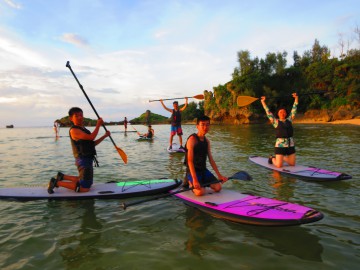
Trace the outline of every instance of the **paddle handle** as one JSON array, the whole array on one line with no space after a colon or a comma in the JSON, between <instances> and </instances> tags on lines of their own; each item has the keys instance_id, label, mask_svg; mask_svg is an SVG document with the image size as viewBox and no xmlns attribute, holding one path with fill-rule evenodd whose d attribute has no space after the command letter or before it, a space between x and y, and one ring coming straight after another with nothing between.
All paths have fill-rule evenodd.
<instances>
[{"instance_id":1,"label":"paddle handle","mask_svg":"<svg viewBox=\"0 0 360 270\"><path fill-rule=\"evenodd\" d=\"M71 67L69 61L67 61L66 66L67 67L68 67L78 84L80 88L85 96L88 102L92 108L98 119L100 118L100 117L92 103L88 96L83 87L76 76ZM109 137L115 147L117 147L113 139L110 134L110 136ZM105 125L103 124L102 126L106 132L108 131Z\"/></svg>"}]
</instances>

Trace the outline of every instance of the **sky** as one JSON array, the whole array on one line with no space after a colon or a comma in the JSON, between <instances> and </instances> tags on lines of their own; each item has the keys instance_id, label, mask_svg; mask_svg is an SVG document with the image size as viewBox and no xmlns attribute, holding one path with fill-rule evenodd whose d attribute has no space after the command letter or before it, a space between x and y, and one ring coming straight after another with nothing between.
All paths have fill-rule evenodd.
<instances>
[{"instance_id":1,"label":"sky","mask_svg":"<svg viewBox=\"0 0 360 270\"><path fill-rule=\"evenodd\" d=\"M301 55L305 50L310 50L316 39L331 50L332 56L338 56L340 51L339 40L340 36L350 47L359 48L353 36L355 27L360 27L360 0L354 0L310 0L259 0L255 1L241 0L67 0L0 0L0 128L12 124L16 127L51 126L55 120L66 116L71 107L77 106L83 109L85 117L96 119L95 115L66 64L67 60L100 116L106 121L122 121L125 116L130 120L149 110L154 113L169 116L159 102L148 102L153 99L175 98L202 94L204 90L212 91L214 87L230 81L232 72L238 66L237 53L242 50L249 50L252 57L264 58L268 52L288 52L288 65L292 65L292 55L295 50ZM172 108L172 102L167 100L166 105ZM181 105L185 100L179 99Z\"/></svg>"}]
</instances>

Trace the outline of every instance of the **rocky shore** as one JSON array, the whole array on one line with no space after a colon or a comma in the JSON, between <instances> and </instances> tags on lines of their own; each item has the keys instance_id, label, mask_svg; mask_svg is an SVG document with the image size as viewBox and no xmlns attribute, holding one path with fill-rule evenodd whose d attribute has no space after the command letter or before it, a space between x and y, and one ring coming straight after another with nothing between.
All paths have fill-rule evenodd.
<instances>
[{"instance_id":1,"label":"rocky shore","mask_svg":"<svg viewBox=\"0 0 360 270\"><path fill-rule=\"evenodd\" d=\"M298 113L295 118L294 123L315 124L343 124L360 125L360 108L352 108L349 106L343 106L335 110L324 109L318 110L310 110L303 114ZM239 109L231 109L228 111L213 113L215 112L208 112L213 124L227 124L231 125L254 124L263 123L268 121L264 114L255 114L247 108L241 108Z\"/></svg>"}]
</instances>

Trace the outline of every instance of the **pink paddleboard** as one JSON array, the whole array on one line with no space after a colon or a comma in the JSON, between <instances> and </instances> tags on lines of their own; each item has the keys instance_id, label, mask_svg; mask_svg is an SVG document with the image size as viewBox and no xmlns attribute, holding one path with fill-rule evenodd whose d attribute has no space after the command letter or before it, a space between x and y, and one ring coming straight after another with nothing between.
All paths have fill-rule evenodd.
<instances>
[{"instance_id":1,"label":"pink paddleboard","mask_svg":"<svg viewBox=\"0 0 360 270\"><path fill-rule=\"evenodd\" d=\"M178 193L174 195L188 204L214 216L235 222L255 225L270 226L282 226L297 225L314 222L322 219L324 215L320 212L308 207L292 203L263 197L240 193L236 191L224 189L217 193L209 189L205 195L201 196L196 196L191 190L189 191Z\"/></svg>"}]
</instances>

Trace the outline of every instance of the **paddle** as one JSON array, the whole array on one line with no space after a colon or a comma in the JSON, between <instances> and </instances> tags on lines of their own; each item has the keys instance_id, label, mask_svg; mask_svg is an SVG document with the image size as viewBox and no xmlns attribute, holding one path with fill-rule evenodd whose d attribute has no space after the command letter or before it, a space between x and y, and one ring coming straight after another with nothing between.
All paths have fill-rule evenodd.
<instances>
[{"instance_id":1,"label":"paddle","mask_svg":"<svg viewBox=\"0 0 360 270\"><path fill-rule=\"evenodd\" d=\"M68 60L65 66L69 68L72 74L77 82L79 86L93 110L98 118L99 119L100 117L96 110L91 101L87 95L83 87L80 83L72 69L69 62ZM114 141L111 136L109 136L115 148L126 165L127 163L127 156L126 154L121 148L117 147ZM107 129L105 125L103 123L102 127L107 131Z\"/></svg>"},{"instance_id":2,"label":"paddle","mask_svg":"<svg viewBox=\"0 0 360 270\"><path fill-rule=\"evenodd\" d=\"M193 98L197 99L202 100L204 99L204 95L202 94L198 94L200 95L196 95L192 97L185 97L175 98L161 99L164 100L171 100L180 99L189 98ZM149 100L149 102L159 101L161 100Z\"/></svg>"},{"instance_id":3,"label":"paddle","mask_svg":"<svg viewBox=\"0 0 360 270\"><path fill-rule=\"evenodd\" d=\"M141 136L139 132L131 125L132 128L136 131L139 136Z\"/></svg>"},{"instance_id":4,"label":"paddle","mask_svg":"<svg viewBox=\"0 0 360 270\"><path fill-rule=\"evenodd\" d=\"M239 107L243 107L249 105L257 100L261 99L259 98L248 96L238 96L237 99L237 104ZM315 91L313 92L305 93L300 95L303 96L315 94L322 94L325 92L323 91ZM285 97L291 97L291 95L286 95L288 96L276 97L271 97L266 99L277 99Z\"/></svg>"},{"instance_id":5,"label":"paddle","mask_svg":"<svg viewBox=\"0 0 360 270\"><path fill-rule=\"evenodd\" d=\"M127 203L123 202L121 205L125 211L127 207L136 205L155 200L171 196L180 193L195 189L192 187L189 188L185 188L174 192L164 194L157 196L136 201ZM248 181L252 180L252 178L247 172L243 171L239 171L233 175L228 178L228 180L241 180ZM222 183L223 182L219 180L212 182L205 185L220 183Z\"/></svg>"}]
</instances>

